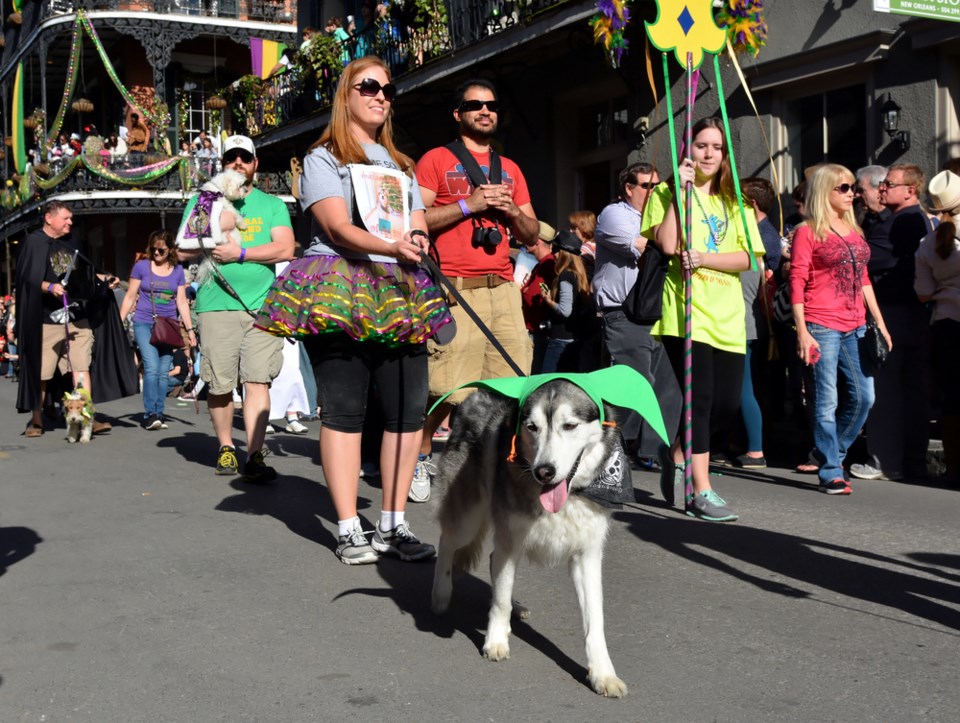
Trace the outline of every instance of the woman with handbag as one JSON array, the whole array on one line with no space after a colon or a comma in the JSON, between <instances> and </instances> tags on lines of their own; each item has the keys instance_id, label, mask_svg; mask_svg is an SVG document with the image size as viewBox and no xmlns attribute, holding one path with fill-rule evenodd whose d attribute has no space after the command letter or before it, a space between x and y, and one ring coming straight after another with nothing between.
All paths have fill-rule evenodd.
<instances>
[{"instance_id":1,"label":"woman with handbag","mask_svg":"<svg viewBox=\"0 0 960 723\"><path fill-rule=\"evenodd\" d=\"M797 352L805 365L812 365L814 385L814 405L813 418L815 455L820 463L819 473L820 491L833 495L849 495L852 489L844 477L843 462L847 452L863 426L874 400L873 379L865 373L861 359L862 343L867 331L866 310L870 312L887 347L893 346L878 306L867 270L870 252L853 211L855 178L851 170L836 164L824 164L814 174L809 184L806 208L809 222L797 230L792 249L792 265L789 281L793 312L797 333ZM844 375L844 400L838 400L838 372Z\"/></svg>"},{"instance_id":2,"label":"woman with handbag","mask_svg":"<svg viewBox=\"0 0 960 723\"><path fill-rule=\"evenodd\" d=\"M181 321L187 329L190 347L196 346L195 332L192 326L189 306L185 291L185 276L183 268L176 262L173 233L159 229L148 236L147 257L135 263L130 276L128 288L120 308L121 319L125 318L135 307L133 319L134 333L143 367L144 428L148 430L167 429L164 418L164 407L174 349L182 346Z\"/></svg>"},{"instance_id":3,"label":"woman with handbag","mask_svg":"<svg viewBox=\"0 0 960 723\"><path fill-rule=\"evenodd\" d=\"M396 149L392 136L392 106L397 94L386 65L374 55L352 60L339 80L332 107L330 124L305 156L300 186L300 203L312 222L311 236L303 257L293 260L274 282L254 325L277 335L302 338L315 372L321 406L320 459L337 516L338 538L336 554L342 563L353 565L375 563L381 554L412 562L434 556L435 548L415 537L404 514L420 446L427 400L427 340L452 319L442 294L418 263L429 246L424 208L411 159ZM361 442L370 385L376 385L385 422L380 451L382 507L371 541L363 530L358 512L358 482L361 466ZM363 220L384 184L390 189L391 231L386 234L376 218L368 226Z\"/></svg>"},{"instance_id":4,"label":"woman with handbag","mask_svg":"<svg viewBox=\"0 0 960 723\"><path fill-rule=\"evenodd\" d=\"M662 183L651 195L643 219L642 233L656 242L663 254L671 258L663 290L661 319L651 331L661 339L677 379L682 386L685 350L685 287L681 268L690 271L692 290L692 361L693 365L692 452L693 500L685 501L687 514L704 520L724 522L738 520L738 516L712 487L709 470L711 432L731 425L739 406L746 348L745 310L739 272L752 268L751 256L763 256L764 250L753 211L740 212L722 121L718 118L705 118L694 125L691 158L684 160L677 169L682 188L692 183L692 227L691 250L684 250L679 212L671 186ZM661 453L661 493L673 505L674 490L685 476L680 430L669 454Z\"/></svg>"}]
</instances>

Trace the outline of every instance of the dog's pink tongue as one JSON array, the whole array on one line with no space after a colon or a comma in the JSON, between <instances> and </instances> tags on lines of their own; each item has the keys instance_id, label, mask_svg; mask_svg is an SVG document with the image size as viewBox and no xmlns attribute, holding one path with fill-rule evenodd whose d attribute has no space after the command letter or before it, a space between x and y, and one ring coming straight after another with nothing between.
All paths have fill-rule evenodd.
<instances>
[{"instance_id":1,"label":"dog's pink tongue","mask_svg":"<svg viewBox=\"0 0 960 723\"><path fill-rule=\"evenodd\" d=\"M551 486L544 486L541 491L540 496L540 500L541 504L546 511L552 513L558 512L564 505L568 497L568 484L567 480L562 480L558 483Z\"/></svg>"}]
</instances>

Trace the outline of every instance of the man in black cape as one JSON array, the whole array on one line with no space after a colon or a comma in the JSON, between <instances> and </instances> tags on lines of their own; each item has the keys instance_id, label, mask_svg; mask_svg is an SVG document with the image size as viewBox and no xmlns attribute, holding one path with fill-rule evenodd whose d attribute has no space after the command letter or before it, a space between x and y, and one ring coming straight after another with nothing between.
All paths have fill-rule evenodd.
<instances>
[{"instance_id":1,"label":"man in black cape","mask_svg":"<svg viewBox=\"0 0 960 723\"><path fill-rule=\"evenodd\" d=\"M20 347L21 370L17 401L17 411L33 415L24 434L33 438L43 433L42 407L47 385L41 372L44 355L44 329L53 327L51 312L62 302L65 282L69 271L68 300L83 300L73 314L86 317L95 337L89 374L84 384L98 403L138 393L137 375L132 353L122 328L115 300L108 286L118 283L112 276L107 283L100 284L88 259L82 252L81 243L70 232L72 214L66 205L58 201L49 201L42 209L43 226L26 237L19 251L16 276L17 304L16 325ZM110 424L95 421L94 433L109 431ZM64 265L63 256L72 258L73 264ZM64 351L48 350L47 354L62 355ZM56 269L51 262L54 257L58 259Z\"/></svg>"}]
</instances>

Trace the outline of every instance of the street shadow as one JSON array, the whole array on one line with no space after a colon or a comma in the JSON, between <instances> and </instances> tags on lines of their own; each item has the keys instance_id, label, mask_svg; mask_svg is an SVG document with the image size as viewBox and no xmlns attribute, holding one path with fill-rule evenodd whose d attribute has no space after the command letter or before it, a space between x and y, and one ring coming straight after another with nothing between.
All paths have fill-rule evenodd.
<instances>
[{"instance_id":1,"label":"street shadow","mask_svg":"<svg viewBox=\"0 0 960 723\"><path fill-rule=\"evenodd\" d=\"M0 576L4 575L9 567L34 553L38 544L44 541L33 529L22 527L0 527Z\"/></svg>"},{"instance_id":2,"label":"street shadow","mask_svg":"<svg viewBox=\"0 0 960 723\"><path fill-rule=\"evenodd\" d=\"M232 480L229 485L239 493L228 497L216 506L215 510L251 515L265 515L275 518L293 533L335 552L338 542L336 533L337 515L327 488L317 481L298 476L284 476L275 482L267 485L248 484L238 477ZM358 510L370 509L373 505L367 497L358 496ZM325 520L330 524L325 527L320 520Z\"/></svg>"},{"instance_id":3,"label":"street shadow","mask_svg":"<svg viewBox=\"0 0 960 723\"><path fill-rule=\"evenodd\" d=\"M791 598L813 598L817 593L810 587L819 587L849 598L891 608L953 630L960 630L960 613L953 606L960 605L960 585L924 577L910 571L929 573L929 568L867 551L808 538L736 524L730 525L714 524L682 517L680 512L663 513L663 505L644 511L631 505L613 515L615 519L626 524L629 531L639 538L693 563L707 567L753 585L766 592ZM731 558L790 579L793 582L783 582L755 575L726 562L721 558ZM923 557L934 553L915 552L907 556L913 559L930 559ZM938 571L937 576L950 580L953 576Z\"/></svg>"},{"instance_id":4,"label":"street shadow","mask_svg":"<svg viewBox=\"0 0 960 723\"><path fill-rule=\"evenodd\" d=\"M355 588L343 591L337 598L355 595L388 598L405 614L411 617L417 630L448 639L459 633L471 641L477 654L482 653L492 593L490 584L472 574L465 574L455 577L452 597L449 609L442 615L435 615L430 608L435 559L418 563L409 563L382 557L377 564L377 571L390 588ZM583 685L589 687L586 668L568 655L535 627L537 611L531 611L529 621L514 615L511 620L512 635L557 664L559 668Z\"/></svg>"},{"instance_id":5,"label":"street shadow","mask_svg":"<svg viewBox=\"0 0 960 723\"><path fill-rule=\"evenodd\" d=\"M191 431L175 436L158 438L156 447L163 448L172 448L184 461L209 467L217 454L217 440L212 434L212 428L210 433L205 432Z\"/></svg>"}]
</instances>

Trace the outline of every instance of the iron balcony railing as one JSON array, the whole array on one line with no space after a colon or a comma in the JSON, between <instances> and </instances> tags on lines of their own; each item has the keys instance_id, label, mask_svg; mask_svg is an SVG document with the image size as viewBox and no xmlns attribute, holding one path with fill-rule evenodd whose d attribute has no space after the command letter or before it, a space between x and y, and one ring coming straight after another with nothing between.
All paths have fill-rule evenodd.
<instances>
[{"instance_id":1,"label":"iron balcony railing","mask_svg":"<svg viewBox=\"0 0 960 723\"><path fill-rule=\"evenodd\" d=\"M167 15L174 14L201 17L243 19L257 21L288 24L294 22L297 16L297 0L81 0L77 2L70 0L45 0L43 17L72 13L81 8L88 11L151 11Z\"/></svg>"},{"instance_id":2,"label":"iron balcony railing","mask_svg":"<svg viewBox=\"0 0 960 723\"><path fill-rule=\"evenodd\" d=\"M342 44L342 57L345 62L371 54L377 55L387 63L394 78L401 77L431 63L517 27L528 24L537 16L578 0L437 0L435 13L426 21L403 10L412 3L399 0L390 5L391 13ZM331 104L339 75L330 69L317 74L301 56L286 73L264 81L263 92L256 97L234 103L234 131L253 136L311 115Z\"/></svg>"}]
</instances>

